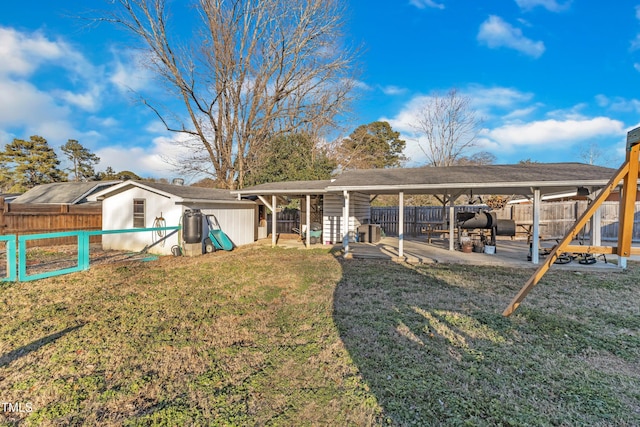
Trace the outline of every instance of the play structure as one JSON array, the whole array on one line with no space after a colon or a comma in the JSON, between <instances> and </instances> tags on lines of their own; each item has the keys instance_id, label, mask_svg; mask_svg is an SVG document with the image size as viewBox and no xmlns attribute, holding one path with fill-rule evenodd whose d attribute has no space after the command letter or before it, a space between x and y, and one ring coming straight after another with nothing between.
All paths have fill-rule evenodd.
<instances>
[{"instance_id":1,"label":"play structure","mask_svg":"<svg viewBox=\"0 0 640 427\"><path fill-rule=\"evenodd\" d=\"M625 161L575 224L549 253L545 260L528 280L504 311L503 316L509 316L516 310L527 295L562 254L567 253L598 254L616 254L619 258L619 265L625 268L627 258L632 255L640 255L640 248L631 248L634 219L634 206L637 198L640 158L640 127L627 133L626 157ZM602 204L617 187L622 180L622 191L619 208L619 217L620 221L617 246L582 246L572 245L571 242L579 235L580 231L587 223Z\"/></svg>"}]
</instances>

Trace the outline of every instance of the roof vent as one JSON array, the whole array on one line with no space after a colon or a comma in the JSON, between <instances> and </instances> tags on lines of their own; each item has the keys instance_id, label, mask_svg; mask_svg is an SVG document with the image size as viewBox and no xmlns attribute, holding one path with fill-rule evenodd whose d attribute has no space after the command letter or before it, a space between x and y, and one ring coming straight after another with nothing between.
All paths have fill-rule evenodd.
<instances>
[{"instance_id":1,"label":"roof vent","mask_svg":"<svg viewBox=\"0 0 640 427\"><path fill-rule=\"evenodd\" d=\"M175 185L180 185L180 186L184 185L184 179L182 178L173 178L172 180L172 184Z\"/></svg>"}]
</instances>

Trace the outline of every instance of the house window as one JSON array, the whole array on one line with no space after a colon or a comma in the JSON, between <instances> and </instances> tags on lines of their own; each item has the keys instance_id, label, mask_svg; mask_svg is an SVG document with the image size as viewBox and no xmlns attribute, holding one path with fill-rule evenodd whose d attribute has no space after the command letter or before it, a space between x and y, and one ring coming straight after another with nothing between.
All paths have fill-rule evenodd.
<instances>
[{"instance_id":1,"label":"house window","mask_svg":"<svg viewBox=\"0 0 640 427\"><path fill-rule=\"evenodd\" d=\"M145 228L146 221L145 220L145 199L133 199L133 228Z\"/></svg>"}]
</instances>

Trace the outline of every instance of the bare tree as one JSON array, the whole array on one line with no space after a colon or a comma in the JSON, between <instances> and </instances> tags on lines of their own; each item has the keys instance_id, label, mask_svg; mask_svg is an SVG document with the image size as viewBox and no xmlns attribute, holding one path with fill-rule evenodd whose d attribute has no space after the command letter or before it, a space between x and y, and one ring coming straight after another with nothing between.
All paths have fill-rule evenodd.
<instances>
[{"instance_id":1,"label":"bare tree","mask_svg":"<svg viewBox=\"0 0 640 427\"><path fill-rule=\"evenodd\" d=\"M423 137L418 146L426 154L429 166L452 166L470 149L475 146L478 133L482 122L477 117L475 112L470 106L470 98L458 94L457 90L453 89L443 96L436 94L429 99L418 112L414 127Z\"/></svg>"},{"instance_id":2,"label":"bare tree","mask_svg":"<svg viewBox=\"0 0 640 427\"><path fill-rule=\"evenodd\" d=\"M583 162L591 165L606 164L611 163L610 157L599 147L597 143L591 143L579 146L577 150L577 155L579 159Z\"/></svg>"},{"instance_id":3,"label":"bare tree","mask_svg":"<svg viewBox=\"0 0 640 427\"><path fill-rule=\"evenodd\" d=\"M335 119L346 107L354 80L352 75L355 52L344 47L342 40L343 4L340 0L195 0L193 10L186 7L180 13L194 13L193 38L185 44L170 30L168 0L113 0L114 8L102 19L115 23L132 33L148 52L148 64L173 93L185 109L181 112L171 111L146 97L141 100L156 113L169 131L184 134L179 143L188 156L172 161L186 172L208 173L219 185L229 188L242 187L247 172L261 163L261 146L279 134L300 131L316 134L335 124ZM173 2L172 6L179 7L184 2Z\"/></svg>"}]
</instances>

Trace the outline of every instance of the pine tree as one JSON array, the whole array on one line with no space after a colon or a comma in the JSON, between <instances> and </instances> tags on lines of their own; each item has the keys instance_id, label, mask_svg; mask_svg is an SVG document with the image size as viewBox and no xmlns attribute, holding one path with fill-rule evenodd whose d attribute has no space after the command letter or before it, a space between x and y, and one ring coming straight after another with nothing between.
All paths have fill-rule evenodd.
<instances>
[{"instance_id":1,"label":"pine tree","mask_svg":"<svg viewBox=\"0 0 640 427\"><path fill-rule=\"evenodd\" d=\"M60 163L55 152L48 144L45 138L37 136L31 136L29 140L24 140L16 138L10 143L5 145L5 151L0 153L0 161L7 169L10 179L13 184L9 191L14 192L23 192L37 185L42 184L62 181L66 181L66 174L58 168Z\"/></svg>"},{"instance_id":2,"label":"pine tree","mask_svg":"<svg viewBox=\"0 0 640 427\"><path fill-rule=\"evenodd\" d=\"M65 153L65 155L71 162L73 166L66 170L73 172L75 182L84 181L94 177L95 173L93 166L99 162L100 158L81 145L77 140L69 139L67 143L61 146L61 150Z\"/></svg>"}]
</instances>

